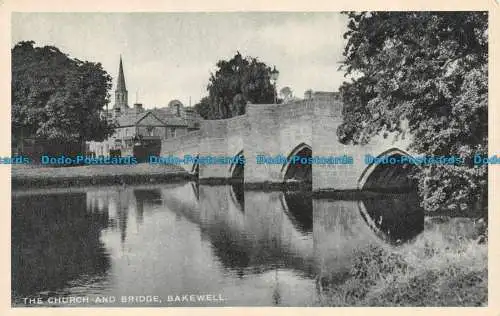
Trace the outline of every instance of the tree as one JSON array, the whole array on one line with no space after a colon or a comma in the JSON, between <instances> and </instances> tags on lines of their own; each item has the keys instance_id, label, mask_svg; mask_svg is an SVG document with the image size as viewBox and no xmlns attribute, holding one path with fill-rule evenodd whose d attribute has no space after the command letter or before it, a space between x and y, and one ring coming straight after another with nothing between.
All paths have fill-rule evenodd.
<instances>
[{"instance_id":1,"label":"tree","mask_svg":"<svg viewBox=\"0 0 500 316\"><path fill-rule=\"evenodd\" d=\"M487 101L488 97L487 72L488 49L487 22L487 12L348 12L348 29L344 36L348 41L344 51L345 60L341 66L351 78L351 82L344 82L340 89L344 104L343 121L337 132L340 141L344 143L363 144L369 142L372 136L390 133L400 135L404 133L402 121L406 121L413 138L411 149L419 153L432 156L451 155L459 156L467 160L466 165L444 165L426 166L414 175L418 179L419 191L423 199L423 205L427 210L448 209L467 209L487 200L487 166L473 166L471 157L475 154L487 155L488 129L488 118Z\"/></svg>"},{"instance_id":2,"label":"tree","mask_svg":"<svg viewBox=\"0 0 500 316\"><path fill-rule=\"evenodd\" d=\"M203 97L199 102L194 105L195 111L204 119L212 119L211 114L212 114L211 109L211 104L209 98L210 97Z\"/></svg>"},{"instance_id":3,"label":"tree","mask_svg":"<svg viewBox=\"0 0 500 316\"><path fill-rule=\"evenodd\" d=\"M245 58L238 52L230 61L220 60L217 64L218 69L215 74L211 74L210 80L207 89L209 93L210 109L210 117L214 119L222 119L244 114L247 101L256 104L269 104L274 102L274 87L270 80L270 74L271 68L257 59L250 57Z\"/></svg>"},{"instance_id":4,"label":"tree","mask_svg":"<svg viewBox=\"0 0 500 316\"><path fill-rule=\"evenodd\" d=\"M280 91L280 93L279 93L284 102L287 102L293 99L293 92L291 88L287 86L284 86Z\"/></svg>"},{"instance_id":5,"label":"tree","mask_svg":"<svg viewBox=\"0 0 500 316\"><path fill-rule=\"evenodd\" d=\"M111 87L111 77L102 68L101 64L71 59L54 46L34 47L34 41L16 43L12 51L12 133L14 138L33 137L40 139L67 142L81 142L85 140L102 140L113 132L113 127L104 120L101 116L102 111L109 101L108 91Z\"/></svg>"}]
</instances>

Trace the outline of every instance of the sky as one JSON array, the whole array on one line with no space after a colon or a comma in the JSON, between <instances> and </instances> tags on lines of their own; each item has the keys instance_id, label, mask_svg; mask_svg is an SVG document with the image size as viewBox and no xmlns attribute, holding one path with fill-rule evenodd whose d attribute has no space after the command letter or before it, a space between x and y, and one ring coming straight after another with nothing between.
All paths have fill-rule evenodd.
<instances>
[{"instance_id":1,"label":"sky","mask_svg":"<svg viewBox=\"0 0 500 316\"><path fill-rule=\"evenodd\" d=\"M304 91L311 89L315 91L337 91L344 78L344 73L338 70L345 42L342 36L346 28L348 18L336 12L297 12L275 13L254 12L246 13L231 12L215 13L23 13L12 13L12 46L21 41L32 40L39 46L50 45L55 46L71 57L93 62L100 62L105 70L113 77L112 105L120 54L122 58L130 105L138 100L146 108L167 105L170 100L177 99L187 106L191 98L192 105L208 94L206 89L211 73L216 71L216 62L221 59L230 59L239 51L242 55L254 57L272 67L276 66L280 73L277 83L277 89L288 85L296 97L303 97Z\"/></svg>"}]
</instances>

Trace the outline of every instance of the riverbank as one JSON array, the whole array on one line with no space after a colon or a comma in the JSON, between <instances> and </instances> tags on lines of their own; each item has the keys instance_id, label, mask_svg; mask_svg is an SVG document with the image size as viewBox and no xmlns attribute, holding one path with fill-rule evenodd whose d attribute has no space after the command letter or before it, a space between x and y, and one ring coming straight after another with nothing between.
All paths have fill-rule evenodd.
<instances>
[{"instance_id":1,"label":"riverbank","mask_svg":"<svg viewBox=\"0 0 500 316\"><path fill-rule=\"evenodd\" d=\"M488 306L488 250L485 224L481 222L474 225L475 229L470 232L456 231L456 227L461 227L460 223L451 221L449 227L455 227L445 234L436 227L440 226L426 222L426 231L413 242L396 248L384 247L370 247L357 252L355 261L345 283L337 284L327 277L322 281L323 289L319 304L323 306L398 306L402 307L421 306Z\"/></svg>"},{"instance_id":2,"label":"riverbank","mask_svg":"<svg viewBox=\"0 0 500 316\"><path fill-rule=\"evenodd\" d=\"M94 185L138 184L153 183L170 183L190 180L194 180L192 176L179 166L171 165L138 164L136 165L99 165L53 168L55 167L43 167L23 165L13 165L11 173L12 189L23 188L40 188L63 187Z\"/></svg>"}]
</instances>

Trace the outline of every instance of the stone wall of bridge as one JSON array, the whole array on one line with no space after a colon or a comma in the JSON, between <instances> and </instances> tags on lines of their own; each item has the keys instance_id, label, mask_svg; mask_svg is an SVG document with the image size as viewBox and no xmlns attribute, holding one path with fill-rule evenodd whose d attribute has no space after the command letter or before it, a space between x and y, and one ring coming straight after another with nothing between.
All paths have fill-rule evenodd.
<instances>
[{"instance_id":1,"label":"stone wall of bridge","mask_svg":"<svg viewBox=\"0 0 500 316\"><path fill-rule=\"evenodd\" d=\"M162 141L161 150L160 156L165 157L172 156L181 158L186 155L197 156L200 150L201 130L196 130L198 131L193 131L181 136L167 139ZM190 174L194 172L194 164L182 164L181 166L187 170Z\"/></svg>"},{"instance_id":2,"label":"stone wall of bridge","mask_svg":"<svg viewBox=\"0 0 500 316\"><path fill-rule=\"evenodd\" d=\"M337 129L342 120L342 103L337 93L314 93L311 99L282 104L257 105L249 104L245 115L223 120L206 120L201 123L200 130L177 138L165 140L162 145L162 156L183 156L187 154L194 156L233 156L243 153L246 160L244 170L244 183L283 183L288 166L276 164L258 164L256 160L258 155L273 156L282 155L286 157L306 147L312 149L312 156L340 156L345 155L353 157L353 165L312 165L312 180L313 190L333 189L340 190L358 189L367 182L376 187L377 179L367 179L375 168L366 165L363 158L367 153L376 156L383 153L393 154L394 149L400 154L406 154L409 139L395 141L392 136L387 138L376 137L366 146L343 145L337 141ZM219 164L199 165L199 179L230 178L235 166ZM386 178L381 182L386 187L392 178L399 179L392 171L379 171L377 176ZM183 165L190 172L195 171L194 165Z\"/></svg>"}]
</instances>

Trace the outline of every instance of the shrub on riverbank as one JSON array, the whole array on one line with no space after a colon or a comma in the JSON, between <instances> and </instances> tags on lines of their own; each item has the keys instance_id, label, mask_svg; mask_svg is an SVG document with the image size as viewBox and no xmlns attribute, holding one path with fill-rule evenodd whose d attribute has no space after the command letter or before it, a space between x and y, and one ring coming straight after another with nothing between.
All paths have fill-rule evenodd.
<instances>
[{"instance_id":1,"label":"shrub on riverbank","mask_svg":"<svg viewBox=\"0 0 500 316\"><path fill-rule=\"evenodd\" d=\"M487 243L484 239L484 235L474 239L459 238L454 240L442 238L442 234L431 232L422 233L414 242L395 249L383 246L371 246L356 253L356 258L347 281L341 284L329 284L320 296L320 304L328 306L486 306L488 289Z\"/></svg>"}]
</instances>

